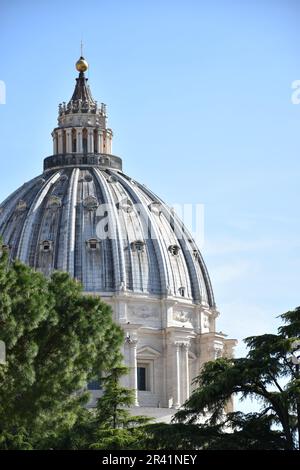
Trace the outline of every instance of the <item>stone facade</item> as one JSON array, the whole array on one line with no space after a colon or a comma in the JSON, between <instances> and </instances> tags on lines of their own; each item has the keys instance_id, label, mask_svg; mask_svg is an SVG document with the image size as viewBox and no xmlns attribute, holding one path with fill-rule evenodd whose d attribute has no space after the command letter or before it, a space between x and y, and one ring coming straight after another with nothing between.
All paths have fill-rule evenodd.
<instances>
[{"instance_id":1,"label":"stone facade","mask_svg":"<svg viewBox=\"0 0 300 470\"><path fill-rule=\"evenodd\" d=\"M123 173L121 158L112 155L112 131L106 127L106 106L93 100L84 72L80 71L71 101L59 106L58 127L53 130L53 154L44 160L44 172L18 189L0 205L0 232L12 259L17 258L49 276L53 270L67 271L84 285L85 292L99 295L112 306L114 317L124 330L123 355L131 373L124 378L124 384L135 390L135 405L147 408L178 408L192 392L192 381L206 361L223 355L231 356L235 341L216 331L217 312L209 276L201 254L191 236L173 211L148 188ZM94 396L100 393L94 390Z\"/></svg>"}]
</instances>

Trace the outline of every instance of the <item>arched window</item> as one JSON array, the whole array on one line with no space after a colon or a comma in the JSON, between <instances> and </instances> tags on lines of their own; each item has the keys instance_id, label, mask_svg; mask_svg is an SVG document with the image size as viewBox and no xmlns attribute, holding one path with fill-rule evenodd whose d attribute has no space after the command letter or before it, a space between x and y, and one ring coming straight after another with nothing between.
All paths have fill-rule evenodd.
<instances>
[{"instance_id":1,"label":"arched window","mask_svg":"<svg viewBox=\"0 0 300 470\"><path fill-rule=\"evenodd\" d=\"M180 287L179 290L179 292L180 296L185 297L185 288L184 287Z\"/></svg>"},{"instance_id":2,"label":"arched window","mask_svg":"<svg viewBox=\"0 0 300 470\"><path fill-rule=\"evenodd\" d=\"M66 152L66 132L64 129L63 134L62 140L63 142L63 154L67 153Z\"/></svg>"},{"instance_id":3,"label":"arched window","mask_svg":"<svg viewBox=\"0 0 300 470\"><path fill-rule=\"evenodd\" d=\"M82 139L83 153L87 153L88 149L88 135L87 130L88 129L84 128L82 134Z\"/></svg>"},{"instance_id":4,"label":"arched window","mask_svg":"<svg viewBox=\"0 0 300 470\"><path fill-rule=\"evenodd\" d=\"M178 245L170 245L168 249L173 256L177 256L179 254L180 248Z\"/></svg>"},{"instance_id":5,"label":"arched window","mask_svg":"<svg viewBox=\"0 0 300 470\"><path fill-rule=\"evenodd\" d=\"M40 248L42 252L47 253L52 251L53 249L53 242L50 240L45 240L40 243Z\"/></svg>"},{"instance_id":6,"label":"arched window","mask_svg":"<svg viewBox=\"0 0 300 470\"><path fill-rule=\"evenodd\" d=\"M72 129L72 153L76 153L76 130L74 129Z\"/></svg>"},{"instance_id":7,"label":"arched window","mask_svg":"<svg viewBox=\"0 0 300 470\"><path fill-rule=\"evenodd\" d=\"M95 130L93 131L94 147L94 153L100 153L98 147L98 140L97 136L98 136L97 130Z\"/></svg>"}]
</instances>

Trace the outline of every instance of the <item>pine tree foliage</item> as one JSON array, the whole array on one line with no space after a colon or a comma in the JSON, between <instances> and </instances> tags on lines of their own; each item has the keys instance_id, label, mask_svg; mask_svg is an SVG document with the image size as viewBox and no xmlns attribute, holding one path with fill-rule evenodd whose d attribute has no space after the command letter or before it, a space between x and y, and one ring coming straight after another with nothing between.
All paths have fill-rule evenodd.
<instances>
[{"instance_id":1,"label":"pine tree foliage","mask_svg":"<svg viewBox=\"0 0 300 470\"><path fill-rule=\"evenodd\" d=\"M270 448L295 449L299 447L300 423L300 410L299 403L300 391L299 366L293 364L291 360L293 345L300 337L300 307L281 315L281 319L285 324L279 328L278 334L267 334L246 338L245 342L249 349L247 357L234 359L220 358L205 364L200 374L195 380L197 388L175 416L175 422L193 424L207 430L214 429L217 425L223 434L223 443L228 442L233 447L234 442L247 448ZM236 395L243 399L250 398L258 400L262 406L260 412L248 414L236 413L225 414L224 411L229 400ZM201 419L205 421L203 425L198 424Z\"/></svg>"},{"instance_id":2,"label":"pine tree foliage","mask_svg":"<svg viewBox=\"0 0 300 470\"><path fill-rule=\"evenodd\" d=\"M6 365L0 365L0 448L26 448L43 446L45 442L75 425L82 413L82 406L87 400L87 394L82 392L89 380L99 375L101 371L109 370L121 361L120 346L123 340L123 334L120 328L112 322L111 309L97 297L83 294L81 284L71 279L67 273L56 272L49 279L19 262L8 263L8 255L0 246L0 339L6 343Z\"/></svg>"},{"instance_id":3,"label":"pine tree foliage","mask_svg":"<svg viewBox=\"0 0 300 470\"><path fill-rule=\"evenodd\" d=\"M140 442L143 436L142 426L149 422L149 418L142 416L135 416L128 410L134 403L134 391L122 386L121 381L122 377L129 372L128 368L122 365L118 365L112 369L106 377L102 379L104 384L104 391L103 396L99 398L97 405L96 420L98 426L95 434L96 442L90 447L96 449L133 449L140 448Z\"/></svg>"}]
</instances>

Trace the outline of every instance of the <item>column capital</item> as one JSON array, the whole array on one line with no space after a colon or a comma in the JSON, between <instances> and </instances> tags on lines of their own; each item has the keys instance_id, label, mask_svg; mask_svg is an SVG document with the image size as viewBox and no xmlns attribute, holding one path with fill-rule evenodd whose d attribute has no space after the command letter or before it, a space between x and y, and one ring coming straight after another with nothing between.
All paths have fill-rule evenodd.
<instances>
[{"instance_id":1,"label":"column capital","mask_svg":"<svg viewBox=\"0 0 300 470\"><path fill-rule=\"evenodd\" d=\"M175 340L174 345L176 348L180 348L189 349L190 347L190 342L188 341L176 341Z\"/></svg>"}]
</instances>

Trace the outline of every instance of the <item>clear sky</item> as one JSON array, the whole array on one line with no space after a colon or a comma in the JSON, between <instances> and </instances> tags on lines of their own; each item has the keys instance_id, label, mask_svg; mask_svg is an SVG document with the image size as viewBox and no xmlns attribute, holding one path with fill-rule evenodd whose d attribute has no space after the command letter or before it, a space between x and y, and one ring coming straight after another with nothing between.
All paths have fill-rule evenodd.
<instances>
[{"instance_id":1,"label":"clear sky","mask_svg":"<svg viewBox=\"0 0 300 470\"><path fill-rule=\"evenodd\" d=\"M114 153L122 157L126 173L149 187L169 203L203 203L205 207L205 243L202 250L211 275L218 307L222 314L217 328L240 340L246 336L276 330L275 316L299 305L300 224L299 219L300 107L291 103L291 83L300 78L300 2L296 0L181 0L37 1L0 0L0 80L5 81L7 92L6 105L0 105L0 201L24 182L41 173L43 158L52 153L51 131L56 125L58 103L70 99L76 74L74 64L80 54L80 39L84 40L84 54L90 63L89 78L94 98L108 104L109 124L115 132ZM237 353L245 353L240 342Z\"/></svg>"}]
</instances>

